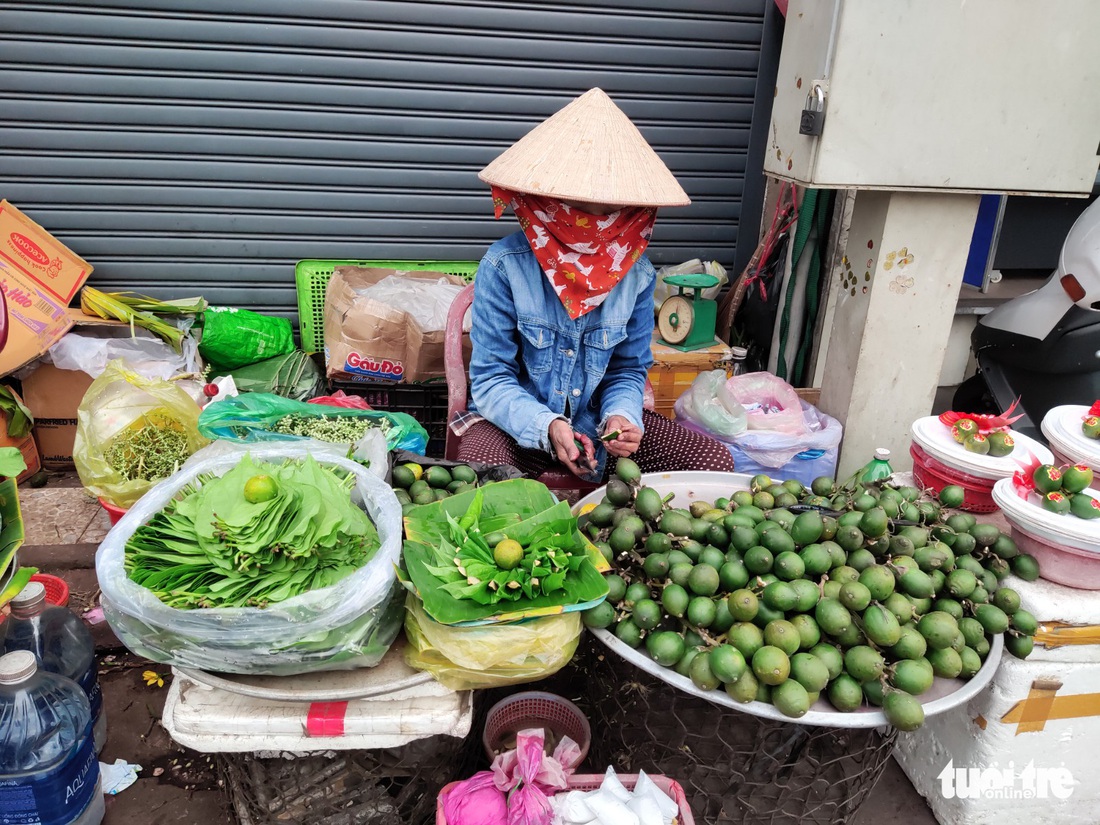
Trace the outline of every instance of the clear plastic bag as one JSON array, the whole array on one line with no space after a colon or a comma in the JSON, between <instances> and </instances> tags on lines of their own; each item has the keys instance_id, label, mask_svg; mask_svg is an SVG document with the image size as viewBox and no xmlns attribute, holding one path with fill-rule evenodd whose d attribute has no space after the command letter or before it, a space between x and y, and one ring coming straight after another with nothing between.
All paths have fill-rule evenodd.
<instances>
[{"instance_id":1,"label":"clear plastic bag","mask_svg":"<svg viewBox=\"0 0 1100 825\"><path fill-rule=\"evenodd\" d=\"M410 593L406 602L405 628L407 643L405 654L406 663L411 667L429 672L436 680L452 690L480 689L520 684L539 680L555 673L571 660L577 648L582 629L580 613L572 612L514 623L505 623L471 627L453 627L437 623L425 613L419 599Z\"/></svg>"},{"instance_id":2,"label":"clear plastic bag","mask_svg":"<svg viewBox=\"0 0 1100 825\"><path fill-rule=\"evenodd\" d=\"M739 434L747 428L747 416L745 410L730 393L727 383L727 373L723 370L717 369L700 373L689 388L675 402L674 409L677 419L685 419L700 426L707 433L721 437L731 437Z\"/></svg>"},{"instance_id":3,"label":"clear plastic bag","mask_svg":"<svg viewBox=\"0 0 1100 825\"><path fill-rule=\"evenodd\" d=\"M137 430L147 426L169 427L185 434L189 455L209 442L198 431L199 407L195 400L177 384L159 379L147 379L127 368L122 361L112 361L89 388L77 410L77 430L74 443L73 458L82 483L89 492L121 508L128 508L158 480L145 478L128 479L108 462L106 456L113 440L127 430Z\"/></svg>"},{"instance_id":4,"label":"clear plastic bag","mask_svg":"<svg viewBox=\"0 0 1100 825\"><path fill-rule=\"evenodd\" d=\"M794 436L807 435L810 431L803 415L801 401L793 387L783 380L768 372L754 372L730 378L727 383L729 394L747 410L747 430L760 430Z\"/></svg>"},{"instance_id":5,"label":"clear plastic bag","mask_svg":"<svg viewBox=\"0 0 1100 825\"><path fill-rule=\"evenodd\" d=\"M140 330L141 335L119 337L117 327L86 333L68 333L50 348L45 359L51 361L59 369L82 371L94 379L101 375L109 362L121 359L129 369L147 378L167 380L182 373L199 374L202 370L202 363L199 357L195 340L189 335L183 336L182 353L177 353L175 349L150 333Z\"/></svg>"},{"instance_id":6,"label":"clear plastic bag","mask_svg":"<svg viewBox=\"0 0 1100 825\"><path fill-rule=\"evenodd\" d=\"M311 449L312 442L284 442L249 446L218 444L209 457L195 457L184 470L152 488L107 535L96 554L96 568L105 615L115 633L132 652L158 662L220 672L278 675L373 666L381 660L401 628L404 591L397 582L395 568L400 556L402 529L400 507L391 489L370 471L351 461ZM237 465L246 453L263 462L312 456L323 465L336 467L356 476L352 499L367 512L378 530L381 545L366 565L330 587L314 590L264 608L228 608L181 610L167 607L151 591L131 581L124 570L125 545L136 528L150 519L184 488L205 474L222 475Z\"/></svg>"},{"instance_id":7,"label":"clear plastic bag","mask_svg":"<svg viewBox=\"0 0 1100 825\"><path fill-rule=\"evenodd\" d=\"M404 277L400 275L392 275L372 285L354 290L357 294L406 313L413 319L422 332L437 332L445 330L450 306L464 287L443 278L433 281ZM470 321L466 320L465 330L469 330Z\"/></svg>"}]
</instances>

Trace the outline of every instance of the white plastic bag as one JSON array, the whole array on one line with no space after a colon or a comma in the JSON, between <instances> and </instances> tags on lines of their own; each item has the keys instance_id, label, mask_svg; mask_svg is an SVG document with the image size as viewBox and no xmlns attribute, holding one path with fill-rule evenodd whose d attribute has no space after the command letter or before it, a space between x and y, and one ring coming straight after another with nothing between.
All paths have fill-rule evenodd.
<instances>
[{"instance_id":1,"label":"white plastic bag","mask_svg":"<svg viewBox=\"0 0 1100 825\"><path fill-rule=\"evenodd\" d=\"M450 306L464 287L441 278L435 281L408 278L392 274L372 286L354 290L357 294L405 312L413 318L422 332L436 332L445 330ZM469 330L469 319L464 329Z\"/></svg>"},{"instance_id":2,"label":"white plastic bag","mask_svg":"<svg viewBox=\"0 0 1100 825\"><path fill-rule=\"evenodd\" d=\"M702 290L702 297L711 300L716 299L724 285L729 282L728 276L724 267L716 261L708 261L704 262L699 259L694 259L677 265L662 267L658 270L654 295L655 311L659 310L661 303L670 296L679 292L676 288L665 284L664 277L671 275L696 274L708 274L716 277L720 280L716 286Z\"/></svg>"},{"instance_id":3,"label":"white plastic bag","mask_svg":"<svg viewBox=\"0 0 1100 825\"><path fill-rule=\"evenodd\" d=\"M389 486L360 464L311 449L310 442L279 442L267 444L219 445L146 493L107 535L96 554L96 567L105 615L115 633L132 652L158 662L218 672L277 675L372 666L381 660L402 626L404 597L394 571L400 555L402 530L400 505ZM381 545L367 564L329 588L314 590L264 608L222 608L183 610L168 607L151 592L128 579L124 567L124 547L130 536L182 490L205 474L223 475L238 464L246 452L258 460L274 461L312 456L323 465L336 467L356 476L352 499L367 512L378 530Z\"/></svg>"},{"instance_id":4,"label":"white plastic bag","mask_svg":"<svg viewBox=\"0 0 1100 825\"><path fill-rule=\"evenodd\" d=\"M731 437L739 434L747 428L747 418L745 409L732 395L727 385L727 375L725 371L716 369L699 374L688 389L675 401L674 410L677 419L685 419L699 425L705 432L722 437Z\"/></svg>"},{"instance_id":5,"label":"white plastic bag","mask_svg":"<svg viewBox=\"0 0 1100 825\"><path fill-rule=\"evenodd\" d=\"M105 338L104 334L68 333L49 349L46 359L60 369L81 371L93 378L98 378L111 360L122 359L127 368L148 379L168 380L179 374L200 373L203 366L194 340L189 334L183 338L183 353L178 353L162 340L145 333L148 337L130 337L128 329L125 337L119 337L117 328L112 328Z\"/></svg>"}]
</instances>

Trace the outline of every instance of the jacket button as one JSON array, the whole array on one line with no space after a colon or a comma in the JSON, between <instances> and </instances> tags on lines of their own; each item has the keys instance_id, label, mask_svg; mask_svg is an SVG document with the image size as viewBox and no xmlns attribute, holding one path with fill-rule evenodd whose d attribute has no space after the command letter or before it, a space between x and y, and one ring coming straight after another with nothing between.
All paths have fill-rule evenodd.
<instances>
[{"instance_id":1,"label":"jacket button","mask_svg":"<svg viewBox=\"0 0 1100 825\"><path fill-rule=\"evenodd\" d=\"M573 357L575 353L573 349L568 349L565 354L569 357Z\"/></svg>"},{"instance_id":2,"label":"jacket button","mask_svg":"<svg viewBox=\"0 0 1100 825\"><path fill-rule=\"evenodd\" d=\"M579 397L581 394L581 390L576 388L572 390L572 395L575 397Z\"/></svg>"}]
</instances>

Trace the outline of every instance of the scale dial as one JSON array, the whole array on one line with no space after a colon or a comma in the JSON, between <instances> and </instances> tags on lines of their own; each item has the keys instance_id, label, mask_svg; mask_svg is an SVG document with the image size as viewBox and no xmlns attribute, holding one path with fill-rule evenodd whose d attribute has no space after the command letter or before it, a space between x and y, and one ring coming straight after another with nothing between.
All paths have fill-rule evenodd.
<instances>
[{"instance_id":1,"label":"scale dial","mask_svg":"<svg viewBox=\"0 0 1100 825\"><path fill-rule=\"evenodd\" d=\"M692 301L681 295L668 297L662 304L658 316L658 326L662 339L671 344L679 344L688 338L691 331L694 319L694 313Z\"/></svg>"}]
</instances>

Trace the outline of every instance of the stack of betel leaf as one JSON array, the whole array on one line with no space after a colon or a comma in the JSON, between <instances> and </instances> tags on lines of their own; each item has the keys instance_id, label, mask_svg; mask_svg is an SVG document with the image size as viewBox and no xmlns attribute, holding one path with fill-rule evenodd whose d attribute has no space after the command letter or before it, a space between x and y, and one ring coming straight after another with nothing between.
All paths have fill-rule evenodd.
<instances>
[{"instance_id":1,"label":"stack of betel leaf","mask_svg":"<svg viewBox=\"0 0 1100 825\"><path fill-rule=\"evenodd\" d=\"M609 568L605 559L581 534L567 502L558 502L545 486L528 478L494 482L407 510L403 583L410 592L406 602L406 662L455 690L496 687L539 680L556 672L572 658L583 630L579 612L603 601L609 589L601 574Z\"/></svg>"},{"instance_id":2,"label":"stack of betel leaf","mask_svg":"<svg viewBox=\"0 0 1100 825\"><path fill-rule=\"evenodd\" d=\"M712 502L695 500L688 509L670 508L661 490L640 485L636 464L620 459L602 502L582 516L583 527L613 561L608 601L584 613L588 627L609 630L631 649L643 647L653 660L687 678L700 690L722 689L737 702L768 701L784 714L798 719L822 696L838 711L853 712L865 703L881 706L889 722L909 731L923 723L924 711L917 697L930 689L936 677L970 679L981 669L996 635L1004 634L1005 648L1022 659L1031 652L1037 619L1021 607L1019 593L1001 583L1011 572L1029 582L1038 577L1038 564L997 528L923 498L917 488L818 478L809 490L796 480L776 483L762 474L752 479L751 487ZM941 497L957 505L963 490L946 487Z\"/></svg>"},{"instance_id":3,"label":"stack of betel leaf","mask_svg":"<svg viewBox=\"0 0 1100 825\"><path fill-rule=\"evenodd\" d=\"M607 593L607 586L599 573L608 567L596 548L581 535L567 502L558 502L544 485L526 478L494 483L408 510L405 519L407 541L404 546L408 588L422 600L426 613L438 622L452 625L490 621L509 621L563 610L601 600Z\"/></svg>"},{"instance_id":4,"label":"stack of betel leaf","mask_svg":"<svg viewBox=\"0 0 1100 825\"><path fill-rule=\"evenodd\" d=\"M130 579L153 592L162 603L177 609L228 607L263 607L335 583L364 565L379 547L378 533L367 515L351 501L350 491L355 479L337 470L319 465L312 457L278 463L256 463L247 455L236 467L220 477L206 477L181 492L171 503L134 532L125 545L125 569Z\"/></svg>"}]
</instances>

